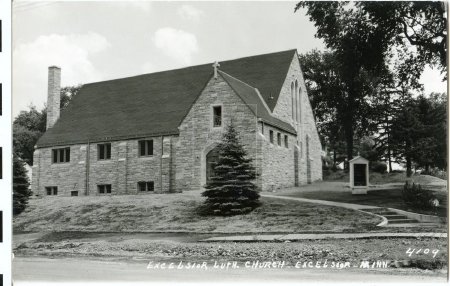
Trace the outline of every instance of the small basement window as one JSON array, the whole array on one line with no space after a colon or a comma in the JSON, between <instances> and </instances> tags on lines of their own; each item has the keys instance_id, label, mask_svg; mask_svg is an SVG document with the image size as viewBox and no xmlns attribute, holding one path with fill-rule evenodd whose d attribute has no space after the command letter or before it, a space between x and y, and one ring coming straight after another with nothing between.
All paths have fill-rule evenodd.
<instances>
[{"instance_id":1,"label":"small basement window","mask_svg":"<svg viewBox=\"0 0 450 286\"><path fill-rule=\"evenodd\" d=\"M213 109L213 127L221 127L222 125L222 106L214 106Z\"/></svg>"},{"instance_id":2,"label":"small basement window","mask_svg":"<svg viewBox=\"0 0 450 286\"><path fill-rule=\"evenodd\" d=\"M46 194L49 195L57 195L58 193L58 187L54 186L50 186L52 187L48 187L44 188L46 189Z\"/></svg>"},{"instance_id":3,"label":"small basement window","mask_svg":"<svg viewBox=\"0 0 450 286\"><path fill-rule=\"evenodd\" d=\"M78 196L78 191L71 191L71 196Z\"/></svg>"},{"instance_id":4,"label":"small basement window","mask_svg":"<svg viewBox=\"0 0 450 286\"><path fill-rule=\"evenodd\" d=\"M153 140L140 140L139 143L139 156L149 156L153 155Z\"/></svg>"},{"instance_id":5,"label":"small basement window","mask_svg":"<svg viewBox=\"0 0 450 286\"><path fill-rule=\"evenodd\" d=\"M111 192L111 184L103 184L105 185L100 185L96 186L98 187L98 193L101 194L110 194Z\"/></svg>"},{"instance_id":6,"label":"small basement window","mask_svg":"<svg viewBox=\"0 0 450 286\"><path fill-rule=\"evenodd\" d=\"M103 144L98 144L97 146L98 160L104 160L111 159L111 143L105 143Z\"/></svg>"},{"instance_id":7,"label":"small basement window","mask_svg":"<svg viewBox=\"0 0 450 286\"><path fill-rule=\"evenodd\" d=\"M277 136L277 142L280 147L281 145L281 135L278 131Z\"/></svg>"},{"instance_id":8,"label":"small basement window","mask_svg":"<svg viewBox=\"0 0 450 286\"><path fill-rule=\"evenodd\" d=\"M288 148L289 147L288 142L288 135L285 135L284 138L285 147Z\"/></svg>"},{"instance_id":9,"label":"small basement window","mask_svg":"<svg viewBox=\"0 0 450 286\"><path fill-rule=\"evenodd\" d=\"M52 163L59 163L70 162L70 147L68 147L64 148L52 149Z\"/></svg>"},{"instance_id":10,"label":"small basement window","mask_svg":"<svg viewBox=\"0 0 450 286\"><path fill-rule=\"evenodd\" d=\"M270 137L269 135L270 139L270 143L273 144L274 142L274 137L273 130L270 130L269 133Z\"/></svg>"},{"instance_id":11,"label":"small basement window","mask_svg":"<svg viewBox=\"0 0 450 286\"><path fill-rule=\"evenodd\" d=\"M153 181L150 181L146 182L138 182L138 190L141 192L153 192L154 190L154 183Z\"/></svg>"}]
</instances>

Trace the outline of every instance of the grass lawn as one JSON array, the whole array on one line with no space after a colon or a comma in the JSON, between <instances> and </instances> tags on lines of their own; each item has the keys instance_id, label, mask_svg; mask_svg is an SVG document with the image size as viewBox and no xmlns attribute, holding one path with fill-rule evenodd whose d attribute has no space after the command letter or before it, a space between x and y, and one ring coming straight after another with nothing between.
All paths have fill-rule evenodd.
<instances>
[{"instance_id":1,"label":"grass lawn","mask_svg":"<svg viewBox=\"0 0 450 286\"><path fill-rule=\"evenodd\" d=\"M445 204L439 207L436 212L429 210L421 210L415 209L405 204L402 197L402 193L401 189L397 188L395 189L369 190L367 195L352 195L350 190L348 189L344 191L328 191L330 190L304 191L300 192L296 191L292 191L280 193L281 195L288 196L331 201L350 203L383 207L388 207L419 213L434 215L438 215L442 217L447 217L447 207L446 205L447 197L446 193L440 192L434 192L438 199L445 202Z\"/></svg>"},{"instance_id":2,"label":"grass lawn","mask_svg":"<svg viewBox=\"0 0 450 286\"><path fill-rule=\"evenodd\" d=\"M206 217L198 215L198 208L204 199L199 192L185 192L177 194L161 194L139 195L79 197L56 197L34 198L30 200L28 208L21 214L13 219L14 232L52 232L71 231L94 232L183 232L206 233L272 233L281 232L285 233L316 232L357 232L373 230L381 220L377 217L347 209L292 201L262 198L262 206L249 214L230 217Z\"/></svg>"},{"instance_id":3,"label":"grass lawn","mask_svg":"<svg viewBox=\"0 0 450 286\"><path fill-rule=\"evenodd\" d=\"M398 172L379 174L381 173L370 172L369 177L369 183L374 185L396 183L404 183L407 181L412 181L418 183L422 185L435 184L441 184L445 185L445 181L441 179L427 175L413 175L409 178L406 177L406 173L396 173ZM339 170L335 172L329 171L324 171L323 176L323 181L340 182L349 182L349 173L342 170Z\"/></svg>"}]
</instances>

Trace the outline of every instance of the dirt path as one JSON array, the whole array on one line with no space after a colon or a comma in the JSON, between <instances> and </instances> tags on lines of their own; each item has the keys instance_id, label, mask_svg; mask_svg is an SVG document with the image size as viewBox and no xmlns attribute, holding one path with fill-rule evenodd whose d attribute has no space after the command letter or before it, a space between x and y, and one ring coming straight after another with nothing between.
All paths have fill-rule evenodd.
<instances>
[{"instance_id":1,"label":"dirt path","mask_svg":"<svg viewBox=\"0 0 450 286\"><path fill-rule=\"evenodd\" d=\"M55 282L68 281L72 282L87 281L91 282L100 281L153 281L168 282L172 281L185 282L198 281L202 282L221 281L262 281L266 283L273 281L309 281L334 282L338 281L391 282L445 282L446 278L444 273L430 275L423 271L419 273L407 270L391 269L386 270L347 269L340 270L280 268L272 269L249 269L245 268L222 270L209 267L205 270L191 269L167 269L163 270L147 269L148 261L131 261L127 262L121 261L104 261L81 259L53 259L32 257L15 258L13 262L13 278L16 285L25 285L24 281L50 281Z\"/></svg>"}]
</instances>

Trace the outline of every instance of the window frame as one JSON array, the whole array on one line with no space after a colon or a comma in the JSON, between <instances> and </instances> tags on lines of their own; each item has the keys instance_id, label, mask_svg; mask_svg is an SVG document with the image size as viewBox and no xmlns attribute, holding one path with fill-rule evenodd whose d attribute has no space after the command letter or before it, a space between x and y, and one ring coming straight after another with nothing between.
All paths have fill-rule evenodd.
<instances>
[{"instance_id":1,"label":"window frame","mask_svg":"<svg viewBox=\"0 0 450 286\"><path fill-rule=\"evenodd\" d=\"M273 130L269 130L269 140L271 144L274 144L274 131Z\"/></svg>"},{"instance_id":2,"label":"window frame","mask_svg":"<svg viewBox=\"0 0 450 286\"><path fill-rule=\"evenodd\" d=\"M152 139L145 139L141 140L138 140L138 156L141 157L150 157L154 155L154 140ZM143 146L144 148L142 149L142 145L140 144L144 144ZM143 152L141 151L144 150L144 154L142 154ZM151 153L150 154L150 149L151 149ZM151 143L151 144L148 143L152 142ZM150 147L148 146L151 146L151 148Z\"/></svg>"},{"instance_id":3,"label":"window frame","mask_svg":"<svg viewBox=\"0 0 450 286\"><path fill-rule=\"evenodd\" d=\"M288 137L288 135L284 135L284 142L285 148L289 148Z\"/></svg>"},{"instance_id":4,"label":"window frame","mask_svg":"<svg viewBox=\"0 0 450 286\"><path fill-rule=\"evenodd\" d=\"M57 148L51 149L51 160L52 164L56 164L69 163L70 161L70 147L64 147L62 148Z\"/></svg>"},{"instance_id":5,"label":"window frame","mask_svg":"<svg viewBox=\"0 0 450 286\"><path fill-rule=\"evenodd\" d=\"M282 142L281 141L281 133L279 132L277 132L277 142L278 146L281 146Z\"/></svg>"},{"instance_id":6,"label":"window frame","mask_svg":"<svg viewBox=\"0 0 450 286\"><path fill-rule=\"evenodd\" d=\"M48 186L46 187L45 188L47 197L48 196L57 196L58 194L58 187L56 186Z\"/></svg>"},{"instance_id":7,"label":"window frame","mask_svg":"<svg viewBox=\"0 0 450 286\"><path fill-rule=\"evenodd\" d=\"M154 181L138 181L137 184L137 188L138 192L154 192L155 190L155 186Z\"/></svg>"},{"instance_id":8,"label":"window frame","mask_svg":"<svg viewBox=\"0 0 450 286\"><path fill-rule=\"evenodd\" d=\"M111 160L112 152L112 147L111 143L100 143L98 144L97 145L97 160L101 161L110 160ZM103 147L103 151L102 149ZM109 154L109 158L108 156Z\"/></svg>"},{"instance_id":9,"label":"window frame","mask_svg":"<svg viewBox=\"0 0 450 286\"><path fill-rule=\"evenodd\" d=\"M222 128L223 126L223 106L221 104L217 104L212 106L212 121L211 121L213 129L214 128ZM216 119L215 121L216 115L216 109L219 108L220 110L220 125L216 125Z\"/></svg>"},{"instance_id":10,"label":"window frame","mask_svg":"<svg viewBox=\"0 0 450 286\"><path fill-rule=\"evenodd\" d=\"M97 184L97 193L101 195L105 195L112 194L112 185L110 184Z\"/></svg>"}]
</instances>

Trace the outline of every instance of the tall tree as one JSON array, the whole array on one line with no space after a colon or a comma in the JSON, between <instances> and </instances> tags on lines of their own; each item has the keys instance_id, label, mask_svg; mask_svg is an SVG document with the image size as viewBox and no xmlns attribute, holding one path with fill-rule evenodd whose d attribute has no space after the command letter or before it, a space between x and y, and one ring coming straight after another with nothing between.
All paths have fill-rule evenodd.
<instances>
[{"instance_id":1,"label":"tall tree","mask_svg":"<svg viewBox=\"0 0 450 286\"><path fill-rule=\"evenodd\" d=\"M446 132L447 128L446 119L446 109L447 103L445 94L433 94L428 97L420 96L415 99L411 99L405 102L403 107L394 115L391 141L393 149L393 154L398 162L405 162L408 176L412 175L412 166L414 163L416 167L424 168L428 171L430 167L436 167L443 169L447 169L447 147Z\"/></svg>"},{"instance_id":2,"label":"tall tree","mask_svg":"<svg viewBox=\"0 0 450 286\"><path fill-rule=\"evenodd\" d=\"M424 66L428 65L441 68L442 72L446 73L447 38L447 18L446 3L443 1L360 1L357 5L361 6L368 16L369 20L377 24L378 28L386 31L393 36L392 40L394 45L402 47L407 43L415 49L407 49L406 53L401 56L407 60L402 67L405 77L407 73L412 74L416 77L420 76Z\"/></svg>"},{"instance_id":3,"label":"tall tree","mask_svg":"<svg viewBox=\"0 0 450 286\"><path fill-rule=\"evenodd\" d=\"M13 214L16 215L21 213L26 207L28 203L29 198L32 193L29 189L29 183L25 168L24 163L15 153L13 159Z\"/></svg>"},{"instance_id":4,"label":"tall tree","mask_svg":"<svg viewBox=\"0 0 450 286\"><path fill-rule=\"evenodd\" d=\"M46 122L47 112L45 107L40 111L33 106L32 105L28 111L23 111L14 119L13 126L13 142L14 150L19 157L27 163L31 165L33 164L33 154L35 145L38 140L46 130ZM66 108L74 96L78 93L82 86L78 85L79 86L70 86L61 88L61 99L60 103L61 113Z\"/></svg>"},{"instance_id":5,"label":"tall tree","mask_svg":"<svg viewBox=\"0 0 450 286\"><path fill-rule=\"evenodd\" d=\"M306 8L310 20L314 22L317 29L316 37L322 38L332 53L336 67L336 75L341 84L338 96L342 99L337 107L346 112L341 114L343 130L347 147L347 157L350 161L353 156L353 144L356 126L358 122L358 113L366 113L366 107L367 97L373 96L379 81L378 76L386 72L385 60L387 43L385 34L375 29L371 22L365 21L362 9L357 7L348 8L345 3L337 2L299 2L296 7L296 11L301 8Z\"/></svg>"},{"instance_id":6,"label":"tall tree","mask_svg":"<svg viewBox=\"0 0 450 286\"><path fill-rule=\"evenodd\" d=\"M259 194L256 186L253 181L256 179L256 170L252 164L252 160L248 157L246 152L239 141L237 133L232 124L230 124L223 136L222 142L218 145L219 155L219 159L214 165L214 175L206 185L205 190L202 194L206 199L204 206L205 213L215 215L220 215L224 216L242 214L250 212L260 205L259 200Z\"/></svg>"}]
</instances>

